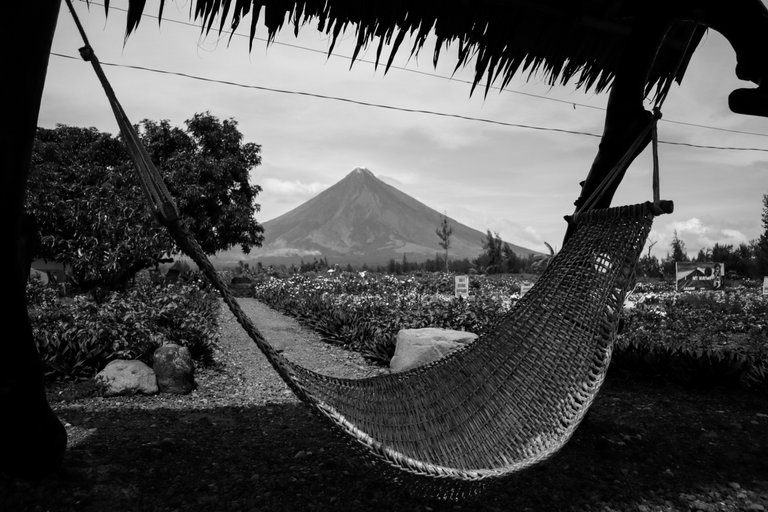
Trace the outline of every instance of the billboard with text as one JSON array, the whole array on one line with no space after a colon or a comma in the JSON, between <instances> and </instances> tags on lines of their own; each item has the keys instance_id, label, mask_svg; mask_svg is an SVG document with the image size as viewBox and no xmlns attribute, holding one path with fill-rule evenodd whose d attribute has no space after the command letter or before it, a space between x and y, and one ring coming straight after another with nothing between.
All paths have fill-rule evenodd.
<instances>
[{"instance_id":1,"label":"billboard with text","mask_svg":"<svg viewBox=\"0 0 768 512\"><path fill-rule=\"evenodd\" d=\"M725 273L724 263L715 262L676 262L676 291L699 290L714 290L721 289L723 285L723 277Z\"/></svg>"}]
</instances>

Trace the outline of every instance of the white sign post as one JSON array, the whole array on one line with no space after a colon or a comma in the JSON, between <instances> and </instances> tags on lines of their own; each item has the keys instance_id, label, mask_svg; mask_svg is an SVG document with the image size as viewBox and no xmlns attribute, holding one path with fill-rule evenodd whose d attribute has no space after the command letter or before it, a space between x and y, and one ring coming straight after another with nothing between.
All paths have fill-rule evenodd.
<instances>
[{"instance_id":1,"label":"white sign post","mask_svg":"<svg viewBox=\"0 0 768 512\"><path fill-rule=\"evenodd\" d=\"M765 276L763 281L762 292L762 293L764 296L768 296L768 276Z\"/></svg>"},{"instance_id":2,"label":"white sign post","mask_svg":"<svg viewBox=\"0 0 768 512\"><path fill-rule=\"evenodd\" d=\"M521 283L520 288L520 297L522 297L533 287L533 283Z\"/></svg>"},{"instance_id":3,"label":"white sign post","mask_svg":"<svg viewBox=\"0 0 768 512\"><path fill-rule=\"evenodd\" d=\"M466 299L469 295L469 277L466 275L455 276L455 297L461 297Z\"/></svg>"}]
</instances>

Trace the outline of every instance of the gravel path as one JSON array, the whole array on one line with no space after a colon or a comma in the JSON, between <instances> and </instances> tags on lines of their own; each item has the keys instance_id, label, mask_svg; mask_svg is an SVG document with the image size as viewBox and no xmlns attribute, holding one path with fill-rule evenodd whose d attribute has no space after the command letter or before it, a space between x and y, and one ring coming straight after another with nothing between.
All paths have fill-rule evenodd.
<instances>
[{"instance_id":1,"label":"gravel path","mask_svg":"<svg viewBox=\"0 0 768 512\"><path fill-rule=\"evenodd\" d=\"M301 326L297 321L274 310L254 299L240 298L239 302L244 311L254 322L268 342L293 362L322 374L347 378L359 378L388 372L384 369L369 365L360 354L322 341L319 335ZM227 373L237 376L242 387L242 393L252 397L255 402L298 401L231 313L226 306L222 306L220 341L222 352L222 361L225 365Z\"/></svg>"}]
</instances>

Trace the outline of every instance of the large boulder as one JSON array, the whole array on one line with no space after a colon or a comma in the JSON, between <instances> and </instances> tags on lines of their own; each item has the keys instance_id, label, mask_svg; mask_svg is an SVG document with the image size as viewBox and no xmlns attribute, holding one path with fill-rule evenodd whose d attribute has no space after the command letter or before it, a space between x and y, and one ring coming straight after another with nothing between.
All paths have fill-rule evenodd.
<instances>
[{"instance_id":1,"label":"large boulder","mask_svg":"<svg viewBox=\"0 0 768 512\"><path fill-rule=\"evenodd\" d=\"M474 341L478 336L471 332L434 328L422 328L420 329L403 329L398 332L395 353L390 362L390 369L395 372L403 371L426 364L444 357L454 351Z\"/></svg>"},{"instance_id":2,"label":"large boulder","mask_svg":"<svg viewBox=\"0 0 768 512\"><path fill-rule=\"evenodd\" d=\"M153 359L154 359L153 367L157 378L157 383L160 391L164 393L181 394L189 394L196 386L194 378L194 363L188 348L175 344L167 344L158 348L154 353Z\"/></svg>"},{"instance_id":3,"label":"large boulder","mask_svg":"<svg viewBox=\"0 0 768 512\"><path fill-rule=\"evenodd\" d=\"M95 377L96 383L104 387L104 395L109 396L142 394L149 395L158 393L158 387L155 372L143 362L134 360L122 360L118 359L111 362L100 372Z\"/></svg>"}]
</instances>

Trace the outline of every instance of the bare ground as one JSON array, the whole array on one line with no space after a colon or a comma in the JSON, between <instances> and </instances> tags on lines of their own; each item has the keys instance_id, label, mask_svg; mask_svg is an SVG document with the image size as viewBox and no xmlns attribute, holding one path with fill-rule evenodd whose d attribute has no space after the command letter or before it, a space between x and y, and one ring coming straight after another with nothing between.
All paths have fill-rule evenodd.
<instances>
[{"instance_id":1,"label":"bare ground","mask_svg":"<svg viewBox=\"0 0 768 512\"><path fill-rule=\"evenodd\" d=\"M567 446L552 459L470 502L448 503L422 498L381 478L375 469L366 465L295 398L226 310L222 310L221 352L217 355L218 367L197 373L198 389L187 396L170 396L99 398L88 383L58 385L50 388L50 401L69 433L69 449L62 471L34 482L0 478L0 512L44 511L327 511L622 511L768 511L768 397L762 392L720 388L691 388L611 373L589 414ZM359 355L325 343L292 320L249 298L241 302L267 338L292 360L325 374L359 378L385 371L367 364Z\"/></svg>"}]
</instances>

